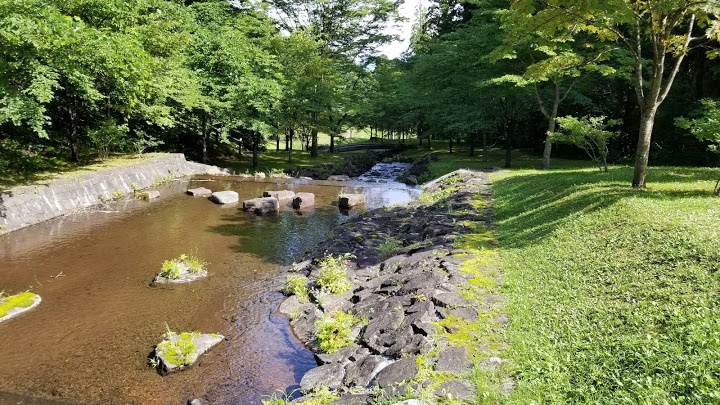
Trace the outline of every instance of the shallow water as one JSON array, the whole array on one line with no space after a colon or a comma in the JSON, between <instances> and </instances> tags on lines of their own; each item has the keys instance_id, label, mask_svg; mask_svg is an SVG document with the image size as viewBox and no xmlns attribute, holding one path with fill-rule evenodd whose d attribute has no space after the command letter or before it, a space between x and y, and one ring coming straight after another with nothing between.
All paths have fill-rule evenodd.
<instances>
[{"instance_id":1,"label":"shallow water","mask_svg":"<svg viewBox=\"0 0 720 405\"><path fill-rule=\"evenodd\" d=\"M330 236L333 230L354 213L340 212L334 204L340 192L365 192L368 196L368 208L407 202L420 192L393 182L376 184L359 181L341 183L274 180L255 181L234 177L215 178L207 177L175 182L161 190L162 198L151 202L125 200L0 236L0 289L12 294L30 289L44 298L40 307L0 325L0 404L17 403L28 396L73 402L110 403L180 403L199 396L215 403L259 403L260 397L276 390L294 390L304 372L316 365L311 353L291 335L286 318L274 312L282 298L279 264L289 264L307 249ZM146 365L147 356L167 328L171 330L213 332L225 335L227 339L208 353L197 366L163 378ZM244 212L236 206L217 206L206 199L182 195L188 186L238 191L241 200L261 195L263 190L286 189L316 193L316 208L299 214L289 209L272 216L260 217ZM148 286L163 261L193 251L209 262L209 278L189 284L165 288Z\"/></svg>"}]
</instances>

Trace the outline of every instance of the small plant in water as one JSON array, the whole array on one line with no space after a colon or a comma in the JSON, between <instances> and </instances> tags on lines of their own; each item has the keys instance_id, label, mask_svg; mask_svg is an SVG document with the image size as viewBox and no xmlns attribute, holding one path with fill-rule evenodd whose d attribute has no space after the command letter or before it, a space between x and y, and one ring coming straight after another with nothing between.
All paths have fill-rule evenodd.
<instances>
[{"instance_id":1,"label":"small plant in water","mask_svg":"<svg viewBox=\"0 0 720 405\"><path fill-rule=\"evenodd\" d=\"M353 287L347 274L347 270L346 266L350 258L354 258L354 255L347 253L345 254L336 256L330 255L327 256L320 261L320 270L317 284L324 290L336 294L341 294Z\"/></svg>"},{"instance_id":2,"label":"small plant in water","mask_svg":"<svg viewBox=\"0 0 720 405\"><path fill-rule=\"evenodd\" d=\"M300 275L296 274L292 274L287 276L286 280L285 287L282 291L287 295L295 295L300 303L304 303L308 302L307 277Z\"/></svg>"},{"instance_id":3,"label":"small plant in water","mask_svg":"<svg viewBox=\"0 0 720 405\"><path fill-rule=\"evenodd\" d=\"M206 269L207 263L200 259L195 254L183 254L175 259L163 261L160 275L168 279L175 280L181 277L183 272L187 272L192 274L196 274Z\"/></svg>"},{"instance_id":4,"label":"small plant in water","mask_svg":"<svg viewBox=\"0 0 720 405\"><path fill-rule=\"evenodd\" d=\"M183 365L191 363L193 353L195 352L196 346L193 340L201 334L197 332L183 332L179 334L171 330L166 323L165 341L158 345L156 352L158 357L163 357L165 361L173 365ZM151 359L150 364L156 367L160 364L157 359Z\"/></svg>"},{"instance_id":5,"label":"small plant in water","mask_svg":"<svg viewBox=\"0 0 720 405\"><path fill-rule=\"evenodd\" d=\"M350 336L352 327L360 322L360 319L351 314L339 311L335 311L330 314L325 315L315 323L316 331L316 337L322 351L326 353L331 353L343 347L350 345L354 341Z\"/></svg>"}]
</instances>

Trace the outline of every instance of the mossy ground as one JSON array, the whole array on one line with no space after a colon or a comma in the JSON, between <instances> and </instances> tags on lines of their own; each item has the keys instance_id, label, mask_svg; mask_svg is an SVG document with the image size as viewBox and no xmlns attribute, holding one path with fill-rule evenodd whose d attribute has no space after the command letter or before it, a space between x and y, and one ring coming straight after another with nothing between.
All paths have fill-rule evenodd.
<instances>
[{"instance_id":1,"label":"mossy ground","mask_svg":"<svg viewBox=\"0 0 720 405\"><path fill-rule=\"evenodd\" d=\"M9 311L15 308L25 308L29 307L33 304L37 294L29 292L24 292L14 295L0 298L0 318L6 316Z\"/></svg>"}]
</instances>

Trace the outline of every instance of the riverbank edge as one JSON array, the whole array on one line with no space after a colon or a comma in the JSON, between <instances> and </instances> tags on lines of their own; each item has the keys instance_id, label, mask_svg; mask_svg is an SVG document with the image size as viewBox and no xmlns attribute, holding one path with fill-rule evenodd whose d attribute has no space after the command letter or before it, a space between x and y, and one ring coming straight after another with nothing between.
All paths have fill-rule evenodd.
<instances>
[{"instance_id":1,"label":"riverbank edge","mask_svg":"<svg viewBox=\"0 0 720 405\"><path fill-rule=\"evenodd\" d=\"M114 199L124 196L138 190L146 189L182 177L201 174L218 175L226 174L226 171L217 167L188 161L182 153L175 153L152 158L129 165L101 170L94 172L51 181L47 183L16 187L5 191L0 192L0 235L29 226L33 225Z\"/></svg>"},{"instance_id":2,"label":"riverbank edge","mask_svg":"<svg viewBox=\"0 0 720 405\"><path fill-rule=\"evenodd\" d=\"M283 301L278 310L290 318L292 331L314 353L319 366L307 372L302 378L301 387L306 395L291 402L347 404L394 403L404 399L419 398L428 403L478 403L493 402L506 397L513 387L505 360L501 358L504 348L504 330L509 320L504 311L505 298L498 294L503 274L496 265L497 251L492 228L492 202L487 172L458 170L426 184L421 199L406 206L376 210L352 219L331 239L319 245L304 257L304 261L286 268L286 276L307 278L308 304L295 294ZM351 327L350 336L354 343L329 354L321 353L316 325L337 318L337 311L352 315L357 322ZM317 283L323 258L345 255L351 254L345 261L351 284L349 291L338 295L323 291ZM277 400L283 397L276 392L270 399Z\"/></svg>"}]
</instances>

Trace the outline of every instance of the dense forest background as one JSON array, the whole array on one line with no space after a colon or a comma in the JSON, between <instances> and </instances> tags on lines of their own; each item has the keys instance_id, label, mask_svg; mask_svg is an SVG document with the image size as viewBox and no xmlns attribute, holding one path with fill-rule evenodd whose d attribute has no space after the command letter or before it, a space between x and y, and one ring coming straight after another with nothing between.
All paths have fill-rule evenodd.
<instances>
[{"instance_id":1,"label":"dense forest background","mask_svg":"<svg viewBox=\"0 0 720 405\"><path fill-rule=\"evenodd\" d=\"M635 163L634 186L645 186L642 163L686 165L718 165L718 155L710 148L720 137L720 62L717 57L718 1L594 2L481 0L471 2L438 0L427 9L418 9L410 49L398 60L378 56L377 47L393 39L383 29L398 19L399 0L284 0L260 2L141 0L130 2L98 0L0 0L0 165L17 170L38 168L51 159L77 161L116 152L177 151L202 162L248 150L257 152L272 138L285 148L295 139L308 143L312 156L318 155L318 133L329 134L332 151L336 138L349 128L368 128L372 136L430 145L430 139L466 144L473 155L494 147L507 149L506 167L512 165L512 149L527 148L543 154L543 167L551 167L550 156L581 157L586 152L604 154L608 161Z\"/></svg>"}]
</instances>

